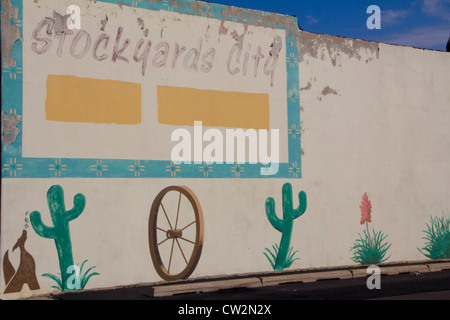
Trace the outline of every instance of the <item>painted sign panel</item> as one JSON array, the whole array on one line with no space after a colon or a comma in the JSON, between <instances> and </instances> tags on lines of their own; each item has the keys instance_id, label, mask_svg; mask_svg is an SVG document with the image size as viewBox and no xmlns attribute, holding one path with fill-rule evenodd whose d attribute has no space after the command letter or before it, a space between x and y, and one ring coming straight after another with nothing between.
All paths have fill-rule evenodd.
<instances>
[{"instance_id":1,"label":"painted sign panel","mask_svg":"<svg viewBox=\"0 0 450 320\"><path fill-rule=\"evenodd\" d=\"M37 2L17 1L18 21L27 21L17 26L24 38L16 43L14 53L15 66L4 68L4 89L8 94L2 95L3 133L2 174L4 178L287 178L301 178L300 112L297 39L280 24L263 25L256 15L241 16L223 15L224 5L204 4L202 10L193 10L189 2L173 2L121 1L117 11L118 1L58 1L53 12L49 12L46 0ZM191 134L191 141L183 141L175 133L178 128ZM79 9L79 16L65 13L70 6ZM173 158L176 147L183 149L183 158ZM239 146L244 146L245 154L240 154ZM227 135L231 129L235 130L235 136ZM258 155L254 158L249 154L253 151Z\"/></svg>"}]
</instances>

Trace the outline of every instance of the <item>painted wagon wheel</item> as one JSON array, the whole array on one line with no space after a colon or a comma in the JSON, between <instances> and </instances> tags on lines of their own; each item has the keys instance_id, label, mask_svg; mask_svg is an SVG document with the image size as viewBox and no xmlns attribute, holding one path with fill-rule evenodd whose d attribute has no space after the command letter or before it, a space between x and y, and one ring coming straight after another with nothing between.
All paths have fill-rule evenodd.
<instances>
[{"instance_id":1,"label":"painted wagon wheel","mask_svg":"<svg viewBox=\"0 0 450 320\"><path fill-rule=\"evenodd\" d=\"M182 186L172 186L166 188L159 193L154 200L151 208L149 220L149 242L150 252L154 266L159 276L167 281L173 281L187 279L195 269L200 258L203 245L204 234L203 213L199 202L196 196L189 188ZM175 259L179 261L177 267L174 266Z\"/></svg>"}]
</instances>

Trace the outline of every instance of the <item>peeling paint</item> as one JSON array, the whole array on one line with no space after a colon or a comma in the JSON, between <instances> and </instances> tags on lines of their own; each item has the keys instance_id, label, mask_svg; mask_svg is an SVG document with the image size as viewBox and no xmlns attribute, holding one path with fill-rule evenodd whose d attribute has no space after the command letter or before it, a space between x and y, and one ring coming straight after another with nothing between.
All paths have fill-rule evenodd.
<instances>
[{"instance_id":1,"label":"peeling paint","mask_svg":"<svg viewBox=\"0 0 450 320\"><path fill-rule=\"evenodd\" d=\"M320 93L320 97L319 95L316 99L321 102L323 97L324 97L331 94L335 95L339 95L339 93L334 89L327 85L327 86L323 88L323 89Z\"/></svg>"},{"instance_id":2,"label":"peeling paint","mask_svg":"<svg viewBox=\"0 0 450 320\"><path fill-rule=\"evenodd\" d=\"M46 32L48 35L52 35L52 31L54 27L54 19L49 17L47 17L43 20L45 20L45 24L47 25Z\"/></svg>"},{"instance_id":3,"label":"peeling paint","mask_svg":"<svg viewBox=\"0 0 450 320\"><path fill-rule=\"evenodd\" d=\"M143 32L146 38L148 36L149 30L148 28L145 28L145 24L143 19L142 18L138 18L137 21L139 26ZM162 28L161 33L161 39L162 37L162 33L164 28Z\"/></svg>"},{"instance_id":4,"label":"peeling paint","mask_svg":"<svg viewBox=\"0 0 450 320\"><path fill-rule=\"evenodd\" d=\"M21 116L4 114L2 117L3 129L3 133L2 135L3 139L3 143L5 147L6 148L13 143L16 139L20 132L20 130L17 126L18 123L22 121Z\"/></svg>"},{"instance_id":5,"label":"peeling paint","mask_svg":"<svg viewBox=\"0 0 450 320\"><path fill-rule=\"evenodd\" d=\"M286 30L286 36L292 37L296 37L300 29L296 18L292 16L275 13L264 12L252 9L242 8L238 7L215 4L213 5L217 7L215 13L222 16L222 20L235 21L239 21L246 25L250 25L266 27L277 29L282 28ZM213 7L211 3L200 1L180 1L172 0L172 7L179 9L186 5L196 14L212 18L212 11ZM155 3L163 2L165 0L145 0L146 2Z\"/></svg>"},{"instance_id":6,"label":"peeling paint","mask_svg":"<svg viewBox=\"0 0 450 320\"><path fill-rule=\"evenodd\" d=\"M137 18L138 25L139 25L141 29L144 29L145 25L143 19L141 18Z\"/></svg>"},{"instance_id":7,"label":"peeling paint","mask_svg":"<svg viewBox=\"0 0 450 320\"><path fill-rule=\"evenodd\" d=\"M274 41L271 46L271 50L270 50L269 54L274 57L278 57L282 49L282 40L280 36L276 36L275 38L274 36Z\"/></svg>"},{"instance_id":8,"label":"peeling paint","mask_svg":"<svg viewBox=\"0 0 450 320\"><path fill-rule=\"evenodd\" d=\"M248 31L248 27L246 24L245 27L244 31L242 35L240 35L234 30L231 34L232 37L234 38L241 48L242 48L244 40L244 38Z\"/></svg>"},{"instance_id":9,"label":"peeling paint","mask_svg":"<svg viewBox=\"0 0 450 320\"><path fill-rule=\"evenodd\" d=\"M184 9L200 16L203 16L209 18L218 18L223 20L219 31L221 35L228 33L228 29L224 27L224 21L238 21L246 26L250 25L276 29L284 29L286 33L286 37L298 37L298 33L302 30L299 26L296 17L277 13L265 12L257 10L217 4L213 4L206 2L194 0L187 0L183 1L171 0L171 6L175 9ZM167 0L145 0L145 2L158 4L156 3L167 2ZM300 49L297 40L297 49Z\"/></svg>"},{"instance_id":10,"label":"peeling paint","mask_svg":"<svg viewBox=\"0 0 450 320\"><path fill-rule=\"evenodd\" d=\"M225 19L229 19L234 17L240 21L246 21L245 24L248 25L255 25L265 27L277 28L281 27L286 30L286 36L295 36L299 30L298 24L296 18L291 16L274 13L264 13L260 11L230 6L222 8L221 13Z\"/></svg>"},{"instance_id":11,"label":"peeling paint","mask_svg":"<svg viewBox=\"0 0 450 320\"><path fill-rule=\"evenodd\" d=\"M10 0L2 0L2 7L4 11L1 14L1 35L2 43L1 47L2 55L2 66L5 68L11 67L17 65L12 56L13 52L13 48L16 41L23 41L21 33L19 28L14 24L18 19L18 8L13 6Z\"/></svg>"},{"instance_id":12,"label":"peeling paint","mask_svg":"<svg viewBox=\"0 0 450 320\"><path fill-rule=\"evenodd\" d=\"M107 23L109 19L107 15L106 14L105 19L102 19L101 22L102 28L101 26L101 31L105 31L105 28Z\"/></svg>"},{"instance_id":13,"label":"peeling paint","mask_svg":"<svg viewBox=\"0 0 450 320\"><path fill-rule=\"evenodd\" d=\"M57 35L64 33L68 30L67 25L67 21L70 17L71 16L70 14L62 15L55 11L53 11L54 25L54 30Z\"/></svg>"},{"instance_id":14,"label":"peeling paint","mask_svg":"<svg viewBox=\"0 0 450 320\"><path fill-rule=\"evenodd\" d=\"M324 96L331 94L338 95L338 92L334 89L333 89L329 86L325 86L321 93Z\"/></svg>"},{"instance_id":15,"label":"peeling paint","mask_svg":"<svg viewBox=\"0 0 450 320\"><path fill-rule=\"evenodd\" d=\"M172 0L171 4L173 8L180 9L187 6L190 10L199 15L203 15L207 17L212 17L213 5L218 7L216 13L221 14L225 20L233 20L233 16L239 21L243 21L244 24L276 28L283 27L289 34L289 36L295 36L298 30L302 30L298 27L297 18L290 16L277 13L262 12L257 10L217 4L212 4L208 2L193 0L177 1L179 0ZM166 2L168 0L145 0L145 2L157 4L162 2ZM118 3L123 4L123 1Z\"/></svg>"},{"instance_id":16,"label":"peeling paint","mask_svg":"<svg viewBox=\"0 0 450 320\"><path fill-rule=\"evenodd\" d=\"M299 35L300 51L299 61L302 62L307 57L311 57L317 59L326 60L327 54L333 66L340 66L339 62L342 55L346 55L348 58L368 61L372 61L379 58L379 43L362 40L338 37L336 36L323 35L300 31Z\"/></svg>"},{"instance_id":17,"label":"peeling paint","mask_svg":"<svg viewBox=\"0 0 450 320\"><path fill-rule=\"evenodd\" d=\"M224 26L225 20L223 20L222 19L221 24L219 28L219 35L226 35L228 34L228 30L230 30Z\"/></svg>"},{"instance_id":18,"label":"peeling paint","mask_svg":"<svg viewBox=\"0 0 450 320\"><path fill-rule=\"evenodd\" d=\"M300 87L300 91L309 90L312 88L312 84L313 83L309 82L308 83L305 87L301 88Z\"/></svg>"}]
</instances>

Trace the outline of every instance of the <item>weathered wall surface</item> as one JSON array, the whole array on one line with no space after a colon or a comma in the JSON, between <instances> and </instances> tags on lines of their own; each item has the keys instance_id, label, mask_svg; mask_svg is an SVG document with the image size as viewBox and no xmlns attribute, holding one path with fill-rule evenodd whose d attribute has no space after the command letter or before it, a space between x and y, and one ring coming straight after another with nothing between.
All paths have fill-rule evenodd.
<instances>
[{"instance_id":1,"label":"weathered wall surface","mask_svg":"<svg viewBox=\"0 0 450 320\"><path fill-rule=\"evenodd\" d=\"M438 216L448 208L450 172L448 164L450 109L449 76L450 54L302 32L291 17L192 1L61 1L41 0L29 2L2 0L2 93L2 135L1 264L0 291L5 299L48 293L57 285L62 289L87 289L163 281L149 249L156 240L167 273L174 275L183 270L192 251L201 253L188 274L191 278L354 264L352 248L367 226L360 221L363 196L366 192L372 205L370 228L387 235L387 261L414 261L426 258L417 248L424 248L423 231L431 216ZM225 128L279 129L280 135L279 171L273 175L261 175L262 163L210 163L176 164L171 161L171 133L179 127L194 132L190 115L200 115L207 128L216 128L225 135ZM158 226L149 225L150 212L159 192L170 186L186 186L197 202L179 192L168 193L158 211ZM63 20L67 7L74 4L81 8L81 29L68 30ZM203 228L197 238L194 226L202 223L194 216L193 202L201 205ZM50 211L57 212L65 204L65 219L52 218ZM230 109L218 102L226 97L240 108ZM71 266L84 263L79 279ZM190 104L180 88L187 88L194 102ZM153 229L159 239L148 238ZM178 109L181 102L189 112ZM172 222L168 226L165 211Z\"/></svg>"},{"instance_id":2,"label":"weathered wall surface","mask_svg":"<svg viewBox=\"0 0 450 320\"><path fill-rule=\"evenodd\" d=\"M450 56L445 53L300 32L300 90L302 113L302 146L305 152L302 158L303 180L309 195L308 211L315 207L314 214L306 218L314 221L310 228L322 231L322 240L314 240L315 257L323 266L337 260L339 265L347 263L346 248L351 247L354 236L358 231L358 197L366 191L372 204L372 227L389 235L391 261L409 261L424 258L417 249L424 247L423 232L430 216L441 216L443 211L447 212L449 195L448 184L450 173L448 164L449 134L446 128L450 119L449 107L450 103L449 78L443 71L450 66ZM331 243L336 248L327 254L322 254ZM341 250L337 249L336 241L342 242Z\"/></svg>"}]
</instances>

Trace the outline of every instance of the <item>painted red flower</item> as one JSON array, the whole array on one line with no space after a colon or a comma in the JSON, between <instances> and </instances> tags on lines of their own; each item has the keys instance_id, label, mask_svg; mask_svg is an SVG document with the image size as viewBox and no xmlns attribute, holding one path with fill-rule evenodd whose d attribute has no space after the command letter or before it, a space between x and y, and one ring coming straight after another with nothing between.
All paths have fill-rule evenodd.
<instances>
[{"instance_id":1,"label":"painted red flower","mask_svg":"<svg viewBox=\"0 0 450 320\"><path fill-rule=\"evenodd\" d=\"M365 193L363 197L363 199L360 206L361 212L361 221L360 223L361 225L365 223L366 222L371 222L371 212L372 206L370 201L369 201L367 193Z\"/></svg>"}]
</instances>

